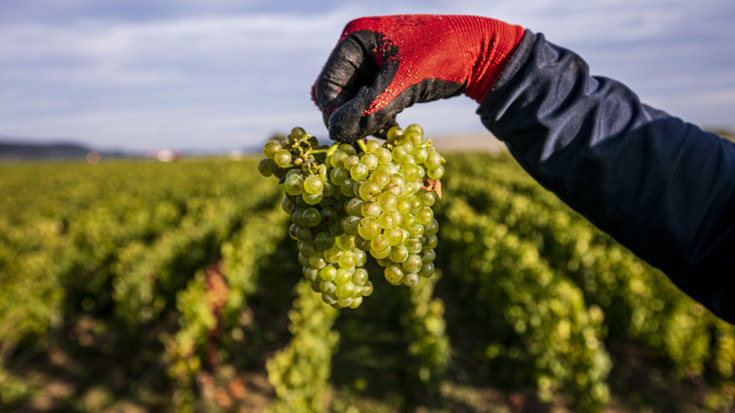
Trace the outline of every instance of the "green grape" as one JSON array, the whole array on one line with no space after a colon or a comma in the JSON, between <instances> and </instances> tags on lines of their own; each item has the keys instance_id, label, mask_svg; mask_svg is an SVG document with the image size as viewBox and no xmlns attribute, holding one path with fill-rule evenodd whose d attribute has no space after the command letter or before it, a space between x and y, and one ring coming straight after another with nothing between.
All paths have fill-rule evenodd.
<instances>
[{"instance_id":1,"label":"green grape","mask_svg":"<svg viewBox=\"0 0 735 413\"><path fill-rule=\"evenodd\" d=\"M370 241L371 249L372 250L379 251L383 251L391 246L387 238L383 235L378 235L378 236Z\"/></svg>"},{"instance_id":2,"label":"green grape","mask_svg":"<svg viewBox=\"0 0 735 413\"><path fill-rule=\"evenodd\" d=\"M332 235L327 232L318 232L314 237L314 243L316 247L322 250L326 250L330 248L334 245L335 239Z\"/></svg>"},{"instance_id":3,"label":"green grape","mask_svg":"<svg viewBox=\"0 0 735 413\"><path fill-rule=\"evenodd\" d=\"M335 293L337 288L337 286L334 282L328 281L321 281L319 284L319 288L322 292L323 294L330 295Z\"/></svg>"},{"instance_id":4,"label":"green grape","mask_svg":"<svg viewBox=\"0 0 735 413\"><path fill-rule=\"evenodd\" d=\"M338 303L337 297L330 294L328 294L322 293L321 297L323 302L328 305L333 306L337 305ZM321 282L320 284L320 289L324 290L321 287Z\"/></svg>"},{"instance_id":5,"label":"green grape","mask_svg":"<svg viewBox=\"0 0 735 413\"><path fill-rule=\"evenodd\" d=\"M355 197L359 197L359 190L364 181L356 181L352 186L352 194L351 196Z\"/></svg>"},{"instance_id":6,"label":"green grape","mask_svg":"<svg viewBox=\"0 0 735 413\"><path fill-rule=\"evenodd\" d=\"M415 195L418 191L422 189L424 183L420 180L413 180L415 181L410 181L406 183L404 187L404 191L405 195L410 196L411 196Z\"/></svg>"},{"instance_id":7,"label":"green grape","mask_svg":"<svg viewBox=\"0 0 735 413\"><path fill-rule=\"evenodd\" d=\"M422 207L415 216L416 222L422 225L426 225L432 221L434 216L433 211L431 208L427 207Z\"/></svg>"},{"instance_id":8,"label":"green grape","mask_svg":"<svg viewBox=\"0 0 735 413\"><path fill-rule=\"evenodd\" d=\"M303 267L302 268L302 273L305 278L311 282L317 282L319 278L319 270L315 268L305 266Z\"/></svg>"},{"instance_id":9,"label":"green grape","mask_svg":"<svg viewBox=\"0 0 735 413\"><path fill-rule=\"evenodd\" d=\"M412 254L407 257L407 259L401 263L404 270L408 273L418 273L421 269L423 262L420 255Z\"/></svg>"},{"instance_id":10,"label":"green grape","mask_svg":"<svg viewBox=\"0 0 735 413\"><path fill-rule=\"evenodd\" d=\"M429 169L427 173L429 177L429 178L438 180L442 178L444 174L444 170L445 171L443 166L440 165L435 168Z\"/></svg>"},{"instance_id":11,"label":"green grape","mask_svg":"<svg viewBox=\"0 0 735 413\"><path fill-rule=\"evenodd\" d=\"M356 181L360 181L365 180L368 176L370 171L368 166L362 163L356 163L350 170L350 175L352 179Z\"/></svg>"},{"instance_id":12,"label":"green grape","mask_svg":"<svg viewBox=\"0 0 735 413\"><path fill-rule=\"evenodd\" d=\"M351 281L346 283L338 286L336 290L336 294L339 299L345 299L350 298L353 294L355 290L355 286L353 285Z\"/></svg>"},{"instance_id":13,"label":"green grape","mask_svg":"<svg viewBox=\"0 0 735 413\"><path fill-rule=\"evenodd\" d=\"M332 265L326 265L320 270L319 275L322 281L333 281L335 278L337 274L337 269Z\"/></svg>"},{"instance_id":14,"label":"green grape","mask_svg":"<svg viewBox=\"0 0 735 413\"><path fill-rule=\"evenodd\" d=\"M337 303L336 303L335 307L340 308L344 308L351 307L353 302L354 301L352 297L347 297L343 299L338 299Z\"/></svg>"},{"instance_id":15,"label":"green grape","mask_svg":"<svg viewBox=\"0 0 735 413\"><path fill-rule=\"evenodd\" d=\"M367 257L366 252L356 247L352 249L352 253L354 254L356 262L355 263L356 267L362 267L366 264L367 260Z\"/></svg>"},{"instance_id":16,"label":"green grape","mask_svg":"<svg viewBox=\"0 0 735 413\"><path fill-rule=\"evenodd\" d=\"M349 155L345 152L338 149L330 158L330 164L333 168L338 169L342 169L345 160Z\"/></svg>"},{"instance_id":17,"label":"green grape","mask_svg":"<svg viewBox=\"0 0 735 413\"><path fill-rule=\"evenodd\" d=\"M405 285L409 287L413 287L419 284L420 278L419 274L413 273L406 273L403 278L402 281L403 285Z\"/></svg>"},{"instance_id":18,"label":"green grape","mask_svg":"<svg viewBox=\"0 0 735 413\"><path fill-rule=\"evenodd\" d=\"M358 227L361 220L360 216L350 215L342 219L342 228L345 234L352 235L350 236L358 235Z\"/></svg>"},{"instance_id":19,"label":"green grape","mask_svg":"<svg viewBox=\"0 0 735 413\"><path fill-rule=\"evenodd\" d=\"M418 124L409 124L405 129L404 133L416 132L417 133L422 137L424 136L424 132L422 127Z\"/></svg>"},{"instance_id":20,"label":"green grape","mask_svg":"<svg viewBox=\"0 0 735 413\"><path fill-rule=\"evenodd\" d=\"M402 219L401 226L404 228L410 228L416 221L415 222L415 217L412 213L402 214Z\"/></svg>"},{"instance_id":21,"label":"green grape","mask_svg":"<svg viewBox=\"0 0 735 413\"><path fill-rule=\"evenodd\" d=\"M296 228L294 228L294 232L296 236L296 239L300 240L309 241L313 240L312 232L310 228L303 226L299 226L295 224L292 225Z\"/></svg>"},{"instance_id":22,"label":"green grape","mask_svg":"<svg viewBox=\"0 0 735 413\"><path fill-rule=\"evenodd\" d=\"M425 224L425 229L424 234L425 236L429 236L436 235L438 232L438 223L436 219L432 219L429 223Z\"/></svg>"},{"instance_id":23,"label":"green grape","mask_svg":"<svg viewBox=\"0 0 735 413\"><path fill-rule=\"evenodd\" d=\"M354 271L350 271L349 268L338 268L336 274L335 281L334 281L338 286L350 282L354 273Z\"/></svg>"},{"instance_id":24,"label":"green grape","mask_svg":"<svg viewBox=\"0 0 735 413\"><path fill-rule=\"evenodd\" d=\"M408 199L404 198L399 198L397 206L397 210L401 215L405 215L411 213L411 203Z\"/></svg>"},{"instance_id":25,"label":"green grape","mask_svg":"<svg viewBox=\"0 0 735 413\"><path fill-rule=\"evenodd\" d=\"M426 167L430 170L435 169L441 166L442 162L442 158L440 154L439 153L435 151L431 151L427 159L424 163Z\"/></svg>"},{"instance_id":26,"label":"green grape","mask_svg":"<svg viewBox=\"0 0 735 413\"><path fill-rule=\"evenodd\" d=\"M403 137L404 133L404 132L401 128L397 126L390 127L386 135L388 142L393 143L394 143L398 140Z\"/></svg>"},{"instance_id":27,"label":"green grape","mask_svg":"<svg viewBox=\"0 0 735 413\"><path fill-rule=\"evenodd\" d=\"M301 127L297 126L293 127L289 135L289 139L290 139L294 140L302 138L307 134L305 130Z\"/></svg>"},{"instance_id":28,"label":"green grape","mask_svg":"<svg viewBox=\"0 0 735 413\"><path fill-rule=\"evenodd\" d=\"M310 175L305 178L303 183L303 187L304 191L310 194L317 194L321 193L324 186L324 183L321 178L317 175Z\"/></svg>"},{"instance_id":29,"label":"green grape","mask_svg":"<svg viewBox=\"0 0 735 413\"><path fill-rule=\"evenodd\" d=\"M403 175L397 173L393 173L390 177L390 183L393 183L398 185L402 188L406 187L405 186L406 181Z\"/></svg>"},{"instance_id":30,"label":"green grape","mask_svg":"<svg viewBox=\"0 0 735 413\"><path fill-rule=\"evenodd\" d=\"M361 198L354 197L347 200L344 204L344 210L347 214L357 216L361 215L361 208L364 202Z\"/></svg>"},{"instance_id":31,"label":"green grape","mask_svg":"<svg viewBox=\"0 0 735 413\"><path fill-rule=\"evenodd\" d=\"M359 268L357 269L356 269L352 276L352 283L356 285L357 286L364 286L368 281L369 276L367 271L363 268Z\"/></svg>"},{"instance_id":32,"label":"green grape","mask_svg":"<svg viewBox=\"0 0 735 413\"><path fill-rule=\"evenodd\" d=\"M425 227L419 223L414 223L416 224L411 225L409 229L408 230L409 236L412 238L419 238L424 235Z\"/></svg>"},{"instance_id":33,"label":"green grape","mask_svg":"<svg viewBox=\"0 0 735 413\"><path fill-rule=\"evenodd\" d=\"M289 227L289 232L288 230L289 237L295 240L299 239L296 233L296 232L299 227L299 226L294 223L292 223Z\"/></svg>"},{"instance_id":34,"label":"green grape","mask_svg":"<svg viewBox=\"0 0 735 413\"><path fill-rule=\"evenodd\" d=\"M366 201L373 200L381 193L381 188L375 181L369 180L363 183L360 188L359 193L362 200Z\"/></svg>"},{"instance_id":35,"label":"green grape","mask_svg":"<svg viewBox=\"0 0 735 413\"><path fill-rule=\"evenodd\" d=\"M302 177L296 174L288 175L284 183L284 188L287 194L296 196L301 194L302 192L304 181Z\"/></svg>"},{"instance_id":36,"label":"green grape","mask_svg":"<svg viewBox=\"0 0 735 413\"><path fill-rule=\"evenodd\" d=\"M309 258L309 263L311 267L319 270L326 266L328 264L327 263L323 256L323 253L316 251L318 252Z\"/></svg>"},{"instance_id":37,"label":"green grape","mask_svg":"<svg viewBox=\"0 0 735 413\"><path fill-rule=\"evenodd\" d=\"M429 277L433 275L435 271L435 266L432 262L423 263L423 264L418 274L423 277Z\"/></svg>"},{"instance_id":38,"label":"green grape","mask_svg":"<svg viewBox=\"0 0 735 413\"><path fill-rule=\"evenodd\" d=\"M356 154L356 150L354 146L351 145L346 143L343 143L339 145L339 149L343 151L349 155L354 155Z\"/></svg>"},{"instance_id":39,"label":"green grape","mask_svg":"<svg viewBox=\"0 0 735 413\"><path fill-rule=\"evenodd\" d=\"M338 262L339 267L342 268L349 268L354 267L356 263L356 259L354 255L351 251L343 251L343 252Z\"/></svg>"},{"instance_id":40,"label":"green grape","mask_svg":"<svg viewBox=\"0 0 735 413\"><path fill-rule=\"evenodd\" d=\"M321 193L314 194L302 193L302 196L305 203L309 205L318 205L323 199L323 193L319 192Z\"/></svg>"},{"instance_id":41,"label":"green grape","mask_svg":"<svg viewBox=\"0 0 735 413\"><path fill-rule=\"evenodd\" d=\"M389 256L391 261L395 263L403 263L410 255L408 250L405 245L397 245L391 247L391 251Z\"/></svg>"},{"instance_id":42,"label":"green grape","mask_svg":"<svg viewBox=\"0 0 735 413\"><path fill-rule=\"evenodd\" d=\"M282 148L281 144L279 142L275 141L269 141L264 145L263 152L264 156L268 159L269 159L273 160L277 152L279 152Z\"/></svg>"},{"instance_id":43,"label":"green grape","mask_svg":"<svg viewBox=\"0 0 735 413\"><path fill-rule=\"evenodd\" d=\"M365 143L366 151L368 153L373 153L377 150L381 148L381 146L379 142L374 140L370 140Z\"/></svg>"},{"instance_id":44,"label":"green grape","mask_svg":"<svg viewBox=\"0 0 735 413\"><path fill-rule=\"evenodd\" d=\"M345 169L341 167L336 167L331 170L329 174L330 182L338 186L342 185L345 180L349 177L349 172Z\"/></svg>"},{"instance_id":45,"label":"green grape","mask_svg":"<svg viewBox=\"0 0 735 413\"><path fill-rule=\"evenodd\" d=\"M379 163L379 162L378 158L374 155L370 153L365 153L360 159L361 164L363 164L367 167L369 171L373 171L374 170L378 167Z\"/></svg>"},{"instance_id":46,"label":"green grape","mask_svg":"<svg viewBox=\"0 0 735 413\"><path fill-rule=\"evenodd\" d=\"M342 252L339 248L334 248L334 247L323 251L323 256L326 261L331 264L335 264L338 263L339 259L341 258Z\"/></svg>"},{"instance_id":47,"label":"green grape","mask_svg":"<svg viewBox=\"0 0 735 413\"><path fill-rule=\"evenodd\" d=\"M368 179L375 182L383 190L390 182L390 175L386 171L382 170L377 170L371 173Z\"/></svg>"},{"instance_id":48,"label":"green grape","mask_svg":"<svg viewBox=\"0 0 735 413\"><path fill-rule=\"evenodd\" d=\"M374 201L367 201L362 204L360 211L363 217L378 217L381 212L381 207L378 202Z\"/></svg>"},{"instance_id":49,"label":"green grape","mask_svg":"<svg viewBox=\"0 0 735 413\"><path fill-rule=\"evenodd\" d=\"M403 222L403 215L397 210L390 213L391 216L392 214L394 225L395 226L400 226Z\"/></svg>"},{"instance_id":50,"label":"green grape","mask_svg":"<svg viewBox=\"0 0 735 413\"><path fill-rule=\"evenodd\" d=\"M392 161L392 156L390 150L381 147L375 151L374 150L374 154L378 160L379 165L383 165L388 163Z\"/></svg>"},{"instance_id":51,"label":"green grape","mask_svg":"<svg viewBox=\"0 0 735 413\"><path fill-rule=\"evenodd\" d=\"M352 302L349 306L351 309L357 309L361 305L363 300L362 296L353 297Z\"/></svg>"},{"instance_id":52,"label":"green grape","mask_svg":"<svg viewBox=\"0 0 735 413\"><path fill-rule=\"evenodd\" d=\"M272 159L264 158L257 163L257 168L260 174L266 177L273 175L274 170L276 166L274 161Z\"/></svg>"},{"instance_id":53,"label":"green grape","mask_svg":"<svg viewBox=\"0 0 735 413\"><path fill-rule=\"evenodd\" d=\"M320 213L322 218L322 222L329 224L339 221L340 216L336 208L328 206L321 209Z\"/></svg>"},{"instance_id":54,"label":"green grape","mask_svg":"<svg viewBox=\"0 0 735 413\"><path fill-rule=\"evenodd\" d=\"M372 294L373 290L373 285L371 281L367 281L365 285L361 287L361 295L364 297L370 296Z\"/></svg>"},{"instance_id":55,"label":"green grape","mask_svg":"<svg viewBox=\"0 0 735 413\"><path fill-rule=\"evenodd\" d=\"M308 258L309 257L313 256L317 252L317 248L313 242L305 241L297 241L297 246L301 254ZM307 264L301 264L304 265L308 265L308 261L307 260Z\"/></svg>"},{"instance_id":56,"label":"green grape","mask_svg":"<svg viewBox=\"0 0 735 413\"><path fill-rule=\"evenodd\" d=\"M360 163L359 157L353 154L354 155L349 155L344 161L344 168L350 171L358 164Z\"/></svg>"},{"instance_id":57,"label":"green grape","mask_svg":"<svg viewBox=\"0 0 735 413\"><path fill-rule=\"evenodd\" d=\"M436 193L434 192L425 191L420 194L419 197L423 206L431 208L435 203L436 201Z\"/></svg>"},{"instance_id":58,"label":"green grape","mask_svg":"<svg viewBox=\"0 0 735 413\"><path fill-rule=\"evenodd\" d=\"M396 224L395 219L393 214L388 212L382 212L378 217L379 222L382 229L388 229L392 228L397 225Z\"/></svg>"},{"instance_id":59,"label":"green grape","mask_svg":"<svg viewBox=\"0 0 735 413\"><path fill-rule=\"evenodd\" d=\"M386 258L390 255L391 247L389 246L383 250L376 250L370 249L370 254L375 258L379 260L382 259Z\"/></svg>"},{"instance_id":60,"label":"green grape","mask_svg":"<svg viewBox=\"0 0 735 413\"><path fill-rule=\"evenodd\" d=\"M384 238L386 239L389 245L394 246L401 245L404 240L404 233L401 229L396 227L392 227L384 230L383 233Z\"/></svg>"},{"instance_id":61,"label":"green grape","mask_svg":"<svg viewBox=\"0 0 735 413\"><path fill-rule=\"evenodd\" d=\"M409 150L403 146L397 146L392 152L392 156L393 160L399 163L402 163L409 154Z\"/></svg>"},{"instance_id":62,"label":"green grape","mask_svg":"<svg viewBox=\"0 0 735 413\"><path fill-rule=\"evenodd\" d=\"M421 252L422 261L425 263L430 263L434 261L436 257L436 253L435 250L431 249L426 249Z\"/></svg>"},{"instance_id":63,"label":"green grape","mask_svg":"<svg viewBox=\"0 0 735 413\"><path fill-rule=\"evenodd\" d=\"M344 234L344 230L342 228L342 223L340 218L337 218L336 220L327 224L328 228L328 232L335 237Z\"/></svg>"},{"instance_id":64,"label":"green grape","mask_svg":"<svg viewBox=\"0 0 735 413\"><path fill-rule=\"evenodd\" d=\"M358 234L363 238L367 240L372 240L376 238L380 235L380 224L377 218L371 217L366 217L361 219L358 225Z\"/></svg>"},{"instance_id":65,"label":"green grape","mask_svg":"<svg viewBox=\"0 0 735 413\"><path fill-rule=\"evenodd\" d=\"M362 237L356 234L355 238L355 242L356 248L357 248L363 251L369 251L370 249L370 240L367 240Z\"/></svg>"},{"instance_id":66,"label":"green grape","mask_svg":"<svg viewBox=\"0 0 735 413\"><path fill-rule=\"evenodd\" d=\"M421 176L420 167L414 164L404 164L403 170L405 179L410 182L410 181L414 181L421 178Z\"/></svg>"},{"instance_id":67,"label":"green grape","mask_svg":"<svg viewBox=\"0 0 735 413\"><path fill-rule=\"evenodd\" d=\"M350 251L354 249L355 245L354 236L346 234L342 234L342 235L335 237L335 242L337 247L343 251Z\"/></svg>"},{"instance_id":68,"label":"green grape","mask_svg":"<svg viewBox=\"0 0 735 413\"><path fill-rule=\"evenodd\" d=\"M389 266L384 269L384 276L387 281L391 284L396 285L400 285L401 281L404 276L404 272L401 266L395 264Z\"/></svg>"},{"instance_id":69,"label":"green grape","mask_svg":"<svg viewBox=\"0 0 735 413\"><path fill-rule=\"evenodd\" d=\"M323 189L322 191L325 198L330 199L335 196L338 187L332 183L328 180L327 180L323 182Z\"/></svg>"},{"instance_id":70,"label":"green grape","mask_svg":"<svg viewBox=\"0 0 735 413\"><path fill-rule=\"evenodd\" d=\"M275 153L273 160L278 167L285 168L291 166L293 157L289 151L285 149L282 149Z\"/></svg>"},{"instance_id":71,"label":"green grape","mask_svg":"<svg viewBox=\"0 0 735 413\"><path fill-rule=\"evenodd\" d=\"M435 249L438 244L438 237L435 235L430 235L432 236L427 236L425 241L423 243L423 248L426 249Z\"/></svg>"},{"instance_id":72,"label":"green grape","mask_svg":"<svg viewBox=\"0 0 735 413\"><path fill-rule=\"evenodd\" d=\"M293 200L288 196L284 196L281 202L281 206L284 212L288 214L292 214L294 210L295 206L295 204Z\"/></svg>"},{"instance_id":73,"label":"green grape","mask_svg":"<svg viewBox=\"0 0 735 413\"><path fill-rule=\"evenodd\" d=\"M423 245L420 239L412 238L411 237L406 244L406 246L411 254L418 254L422 251L423 247Z\"/></svg>"},{"instance_id":74,"label":"green grape","mask_svg":"<svg viewBox=\"0 0 735 413\"><path fill-rule=\"evenodd\" d=\"M389 192L384 192L379 195L377 199L380 207L380 210L390 212L396 210L398 206L398 198L395 193Z\"/></svg>"},{"instance_id":75,"label":"green grape","mask_svg":"<svg viewBox=\"0 0 735 413\"><path fill-rule=\"evenodd\" d=\"M306 227L314 227L318 225L321 221L321 214L319 210L313 207L310 207L303 210L303 219Z\"/></svg>"},{"instance_id":76,"label":"green grape","mask_svg":"<svg viewBox=\"0 0 735 413\"><path fill-rule=\"evenodd\" d=\"M393 193L396 197L400 197L402 195L404 191L404 187L399 185L395 183L388 183L384 188L384 192L388 192Z\"/></svg>"},{"instance_id":77,"label":"green grape","mask_svg":"<svg viewBox=\"0 0 735 413\"><path fill-rule=\"evenodd\" d=\"M415 146L413 151L412 154L417 164L423 164L428 158L429 152L425 146Z\"/></svg>"}]
</instances>

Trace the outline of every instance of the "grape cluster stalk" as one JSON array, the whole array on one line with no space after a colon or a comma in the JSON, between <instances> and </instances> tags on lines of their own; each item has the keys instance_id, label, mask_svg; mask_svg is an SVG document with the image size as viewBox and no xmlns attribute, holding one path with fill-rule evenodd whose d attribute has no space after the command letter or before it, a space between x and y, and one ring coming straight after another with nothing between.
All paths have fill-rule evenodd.
<instances>
[{"instance_id":1,"label":"grape cluster stalk","mask_svg":"<svg viewBox=\"0 0 735 413\"><path fill-rule=\"evenodd\" d=\"M331 146L320 146L318 140L300 127L294 127L284 141L270 140L263 147L264 158L257 165L261 175L277 177L285 192L281 204L284 211L292 216L289 234L297 243L303 276L310 282L313 290L320 293L323 301L336 308L358 308L374 288L365 265L370 254L382 268L385 279L392 285L416 286L422 277L430 277L435 270L438 224L431 206L441 197L440 180L444 173L444 159L429 141L425 141L422 127L414 123L403 129L396 126L387 131L387 141L359 140L355 145L336 143Z\"/></svg>"}]
</instances>

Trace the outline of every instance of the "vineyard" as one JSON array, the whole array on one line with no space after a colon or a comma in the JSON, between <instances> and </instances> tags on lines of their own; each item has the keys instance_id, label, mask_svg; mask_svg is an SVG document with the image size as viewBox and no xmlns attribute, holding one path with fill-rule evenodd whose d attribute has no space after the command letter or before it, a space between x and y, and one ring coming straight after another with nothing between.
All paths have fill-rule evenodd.
<instances>
[{"instance_id":1,"label":"vineyard","mask_svg":"<svg viewBox=\"0 0 735 413\"><path fill-rule=\"evenodd\" d=\"M290 216L283 211L281 187L258 174L258 157L242 159L185 159L167 164L132 160L104 161L96 165L68 162L0 164L0 350L0 411L351 412L519 412L524 411L639 412L735 411L735 327L718 319L674 287L664 275L646 265L534 182L507 154L447 154L440 199L432 207L439 226L434 275L411 287L390 285L373 259L365 263L375 289L357 309L337 309L325 304L303 277L296 242L289 236Z\"/></svg>"}]
</instances>

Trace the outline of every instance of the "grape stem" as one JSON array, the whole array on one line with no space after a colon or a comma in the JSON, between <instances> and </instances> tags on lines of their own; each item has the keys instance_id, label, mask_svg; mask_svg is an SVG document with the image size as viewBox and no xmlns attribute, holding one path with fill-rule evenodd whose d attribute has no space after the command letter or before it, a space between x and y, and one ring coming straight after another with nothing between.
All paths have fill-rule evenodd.
<instances>
[{"instance_id":1,"label":"grape stem","mask_svg":"<svg viewBox=\"0 0 735 413\"><path fill-rule=\"evenodd\" d=\"M329 157L334 154L334 152L338 149L339 145L339 142L335 142L337 143L332 144L326 153L327 157Z\"/></svg>"},{"instance_id":2,"label":"grape stem","mask_svg":"<svg viewBox=\"0 0 735 413\"><path fill-rule=\"evenodd\" d=\"M367 150L365 142L363 139L360 139L356 141L358 145L364 153L367 153Z\"/></svg>"}]
</instances>

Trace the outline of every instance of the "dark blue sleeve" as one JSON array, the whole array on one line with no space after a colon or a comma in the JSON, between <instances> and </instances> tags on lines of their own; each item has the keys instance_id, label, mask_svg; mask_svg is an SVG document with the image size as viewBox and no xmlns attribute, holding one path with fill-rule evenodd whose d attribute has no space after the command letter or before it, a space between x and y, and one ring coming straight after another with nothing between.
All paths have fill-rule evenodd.
<instances>
[{"instance_id":1,"label":"dark blue sleeve","mask_svg":"<svg viewBox=\"0 0 735 413\"><path fill-rule=\"evenodd\" d=\"M637 255L662 271L680 288L725 320L735 324L735 144L642 103L632 91L617 81L590 75L588 66L578 55L546 41L543 35L528 31L493 89L477 109L484 124L492 133L505 142L515 158L537 181Z\"/></svg>"}]
</instances>

